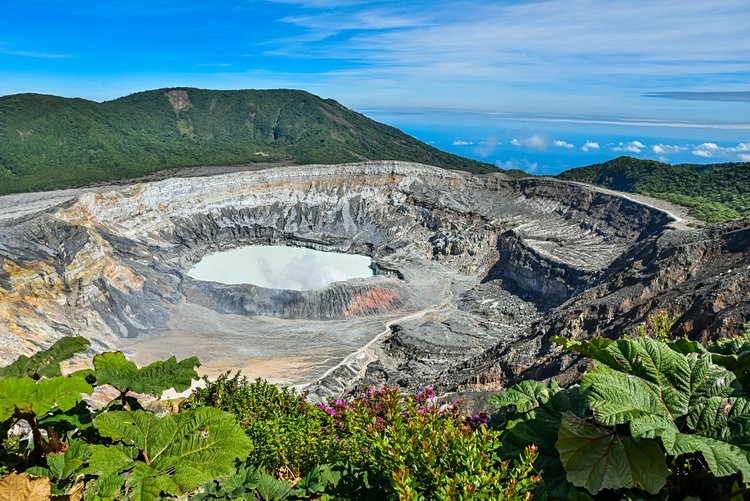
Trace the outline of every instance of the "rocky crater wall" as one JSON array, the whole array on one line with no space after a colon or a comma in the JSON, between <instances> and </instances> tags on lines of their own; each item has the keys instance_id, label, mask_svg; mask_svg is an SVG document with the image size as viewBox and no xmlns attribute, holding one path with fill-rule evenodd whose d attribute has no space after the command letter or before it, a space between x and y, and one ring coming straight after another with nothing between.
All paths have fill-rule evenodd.
<instances>
[{"instance_id":1,"label":"rocky crater wall","mask_svg":"<svg viewBox=\"0 0 750 501\"><path fill-rule=\"evenodd\" d=\"M81 334L96 340L98 350L119 346L119 339L152 336L173 328L176 308L192 304L225 319L259 316L293 320L349 320L356 326L362 317L383 317L383 323L399 322L397 331L387 328L354 358L329 362L319 389L324 392L344 391L348 385L378 373L377 380L387 380L397 373L426 378L477 359L490 348L529 334L530 325L545 311L557 310L596 286L611 266L628 256L629 249L664 234L672 220L668 213L619 196L575 184L546 179L510 180L499 174L479 176L403 162L373 162L332 166L311 165L199 178L175 178L102 193L89 193L53 209L0 224L0 363L66 335ZM231 286L189 279L186 271L206 254L250 244L292 245L369 255L383 274L370 279L334 284L318 291L302 292L269 290L251 285Z\"/></svg>"}]
</instances>

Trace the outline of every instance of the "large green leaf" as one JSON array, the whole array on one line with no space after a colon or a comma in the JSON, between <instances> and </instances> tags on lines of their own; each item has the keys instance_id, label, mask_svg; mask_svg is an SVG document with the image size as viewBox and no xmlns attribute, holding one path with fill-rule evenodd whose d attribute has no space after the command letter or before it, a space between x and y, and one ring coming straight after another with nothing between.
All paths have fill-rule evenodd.
<instances>
[{"instance_id":1,"label":"large green leaf","mask_svg":"<svg viewBox=\"0 0 750 501\"><path fill-rule=\"evenodd\" d=\"M589 389L589 405L596 412L596 416L603 424L610 425L622 424L642 416L659 416L674 422L679 427L684 425L690 409L695 409L712 397L732 395L735 390L732 385L734 378L733 374L711 362L710 357L695 354L683 355L672 350L664 344L647 338L620 340L607 349L611 352L613 362L611 367L599 364L583 377L583 386Z\"/></svg>"},{"instance_id":2,"label":"large green leaf","mask_svg":"<svg viewBox=\"0 0 750 501\"><path fill-rule=\"evenodd\" d=\"M134 501L155 501L164 499L161 493L174 494L180 494L180 487L173 478L166 474L162 474L147 464L142 462L136 462L134 466L133 470L128 473L125 483L125 487L128 493L128 498Z\"/></svg>"},{"instance_id":3,"label":"large green leaf","mask_svg":"<svg viewBox=\"0 0 750 501\"><path fill-rule=\"evenodd\" d=\"M750 392L750 341L746 338L740 338L738 339L726 340L709 347L709 351L713 362L732 371L735 375L743 384L746 392Z\"/></svg>"},{"instance_id":4,"label":"large green leaf","mask_svg":"<svg viewBox=\"0 0 750 501\"><path fill-rule=\"evenodd\" d=\"M579 418L570 413L565 413L562 418L558 439L556 446L567 474L567 479L575 485L586 489L593 494L605 489L641 488L652 494L659 492L665 484L670 472L666 465L663 452L655 441L648 439L635 439Z\"/></svg>"},{"instance_id":5,"label":"large green leaf","mask_svg":"<svg viewBox=\"0 0 750 501\"><path fill-rule=\"evenodd\" d=\"M46 477L52 481L52 495L62 495L71 491L75 486L85 472L84 465L91 455L91 445L81 440L73 439L69 441L66 449L62 452L54 454L48 454L46 457L47 467L33 466L25 470L28 474Z\"/></svg>"},{"instance_id":6,"label":"large green leaf","mask_svg":"<svg viewBox=\"0 0 750 501\"><path fill-rule=\"evenodd\" d=\"M93 388L84 380L79 378L59 376L51 379L44 379L38 382L26 377L15 379L0 379L0 421L4 421L17 413L21 414L32 413L39 417L57 408L65 412L76 406L82 399L82 394L89 394L93 392Z\"/></svg>"},{"instance_id":7,"label":"large green leaf","mask_svg":"<svg viewBox=\"0 0 750 501\"><path fill-rule=\"evenodd\" d=\"M90 473L99 476L109 476L118 474L134 467L134 461L138 455L138 451L132 447L117 444L112 446L96 445L91 446L91 455L86 473Z\"/></svg>"},{"instance_id":8,"label":"large green leaf","mask_svg":"<svg viewBox=\"0 0 750 501\"><path fill-rule=\"evenodd\" d=\"M95 375L98 385L110 384L122 392L130 391L152 395L158 398L168 389L173 388L179 392L190 388L193 380L199 378L194 368L200 365L198 357L191 357L178 362L174 356L164 361L158 361L140 369L132 362L128 361L121 352L110 352L94 356Z\"/></svg>"},{"instance_id":9,"label":"large green leaf","mask_svg":"<svg viewBox=\"0 0 750 501\"><path fill-rule=\"evenodd\" d=\"M696 341L690 340L686 338L680 338L668 343L669 348L679 353L685 354L692 353L704 353L708 350L700 343Z\"/></svg>"},{"instance_id":10,"label":"large green leaf","mask_svg":"<svg viewBox=\"0 0 750 501\"><path fill-rule=\"evenodd\" d=\"M555 446L563 413L568 412L583 417L586 407L586 395L578 385L555 392L547 400L528 412L511 414L502 437L501 453L504 458L511 459L519 457L527 446L533 444L538 445L539 455L535 463L535 468L543 474L546 493L552 497L567 497L574 489L566 478L564 469ZM530 393L538 395L543 393L544 384L536 382L531 384L535 389ZM515 395L519 398L530 391L530 385L525 385L525 390Z\"/></svg>"},{"instance_id":11,"label":"large green leaf","mask_svg":"<svg viewBox=\"0 0 750 501\"><path fill-rule=\"evenodd\" d=\"M551 341L561 346L564 350L578 353L595 360L600 360L606 363L611 357L606 349L615 341L598 336L589 340L577 341L558 336L552 336Z\"/></svg>"},{"instance_id":12,"label":"large green leaf","mask_svg":"<svg viewBox=\"0 0 750 501\"><path fill-rule=\"evenodd\" d=\"M48 414L38 418L38 423L40 427L45 429L50 426L59 432L78 430L85 430L91 427L93 423L93 416L90 409L85 401L80 401L73 407L61 413Z\"/></svg>"},{"instance_id":13,"label":"large green leaf","mask_svg":"<svg viewBox=\"0 0 750 501\"><path fill-rule=\"evenodd\" d=\"M49 378L61 375L60 367L60 363L70 358L77 353L83 351L89 346L89 342L86 338L80 337L64 337L55 342L51 347L46 350L40 351L31 357L21 356L13 363L6 367L0 368L0 377L9 377L18 378L26 376L36 379L43 377Z\"/></svg>"},{"instance_id":14,"label":"large green leaf","mask_svg":"<svg viewBox=\"0 0 750 501\"><path fill-rule=\"evenodd\" d=\"M246 457L250 448L250 441L232 414L208 407L187 411L182 414L159 417L150 412L140 411L126 412L122 411L108 412L97 417L93 423L101 435L140 450L144 462L136 461L127 483L128 489L140 493L141 499L149 499L159 489L174 494L187 492L210 480L234 472L235 460Z\"/></svg>"},{"instance_id":15,"label":"large green leaf","mask_svg":"<svg viewBox=\"0 0 750 501\"><path fill-rule=\"evenodd\" d=\"M48 468L57 481L69 478L81 468L91 455L91 446L85 442L78 440L71 440L68 445L67 449L62 453L56 454L49 454L47 457Z\"/></svg>"},{"instance_id":16,"label":"large green leaf","mask_svg":"<svg viewBox=\"0 0 750 501\"><path fill-rule=\"evenodd\" d=\"M122 499L121 490L124 484L125 480L121 475L111 475L107 476L100 476L91 481L86 484L86 500L101 501L113 501Z\"/></svg>"},{"instance_id":17,"label":"large green leaf","mask_svg":"<svg viewBox=\"0 0 750 501\"><path fill-rule=\"evenodd\" d=\"M740 472L745 480L750 479L750 461L748 449L742 449L727 442L695 434L678 433L673 436L669 435L661 438L666 450L671 454L676 455L700 452L714 475L718 477L728 476Z\"/></svg>"},{"instance_id":18,"label":"large green leaf","mask_svg":"<svg viewBox=\"0 0 750 501\"><path fill-rule=\"evenodd\" d=\"M292 487L291 483L287 481L279 480L268 474L263 472L259 472L258 483L256 490L257 497L262 501L283 501L288 499Z\"/></svg>"},{"instance_id":19,"label":"large green leaf","mask_svg":"<svg viewBox=\"0 0 750 501\"><path fill-rule=\"evenodd\" d=\"M94 422L96 429L102 435L136 448L144 453L144 458L147 463L151 463L159 454L163 452L174 438L180 416L169 416L159 417L151 412L143 411L128 412L124 411L111 411L97 417Z\"/></svg>"},{"instance_id":20,"label":"large green leaf","mask_svg":"<svg viewBox=\"0 0 750 501\"><path fill-rule=\"evenodd\" d=\"M559 386L554 380L547 384L532 380L527 380L513 386L500 394L490 397L490 401L496 408L500 409L506 406L513 406L515 412L527 412L532 410L547 402L552 396L560 390Z\"/></svg>"},{"instance_id":21,"label":"large green leaf","mask_svg":"<svg viewBox=\"0 0 750 501\"><path fill-rule=\"evenodd\" d=\"M599 364L583 377L583 386L589 390L588 402L597 420L605 425L617 425L629 423L632 436L636 438L655 438L660 440L669 455L701 453L713 474L720 476L741 472L744 478L750 478L748 456L750 449L750 400L740 395L733 373L713 363L711 353L681 353L660 342L645 337L631 340L619 340L607 348L611 360L609 364ZM726 461L721 457L732 458Z\"/></svg>"}]
</instances>

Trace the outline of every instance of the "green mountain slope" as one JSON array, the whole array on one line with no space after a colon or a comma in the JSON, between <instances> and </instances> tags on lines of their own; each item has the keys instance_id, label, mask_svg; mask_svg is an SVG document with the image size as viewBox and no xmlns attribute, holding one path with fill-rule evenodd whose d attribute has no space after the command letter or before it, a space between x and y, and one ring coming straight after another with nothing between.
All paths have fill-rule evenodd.
<instances>
[{"instance_id":1,"label":"green mountain slope","mask_svg":"<svg viewBox=\"0 0 750 501\"><path fill-rule=\"evenodd\" d=\"M162 89L138 93L104 103L34 94L11 95L0 98L0 194L23 191L52 189L95 182L137 177L167 168L203 165L232 165L259 162L288 161L299 163L337 163L371 159L407 160L478 173L495 172L497 167L440 151L392 127L376 122L337 103L297 90L257 90L223 91L192 89Z\"/></svg>"},{"instance_id":2,"label":"green mountain slope","mask_svg":"<svg viewBox=\"0 0 750 501\"><path fill-rule=\"evenodd\" d=\"M561 179L584 182L616 190L648 195L688 207L690 215L709 222L718 222L750 216L750 163L730 163L701 165L693 164L671 165L655 161L623 156L603 163L569 170L557 175Z\"/></svg>"}]
</instances>

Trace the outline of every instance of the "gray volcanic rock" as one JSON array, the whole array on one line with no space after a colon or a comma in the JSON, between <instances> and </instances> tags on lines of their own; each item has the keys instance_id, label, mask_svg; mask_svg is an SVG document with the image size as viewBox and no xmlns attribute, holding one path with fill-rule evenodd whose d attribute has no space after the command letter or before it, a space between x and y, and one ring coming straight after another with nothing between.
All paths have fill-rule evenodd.
<instances>
[{"instance_id":1,"label":"gray volcanic rock","mask_svg":"<svg viewBox=\"0 0 750 501\"><path fill-rule=\"evenodd\" d=\"M747 228L737 225L708 230L676 231L671 214L617 194L551 179L511 180L499 174L480 176L401 162L372 162L334 166L288 167L200 178L174 178L101 193L89 193L50 210L0 223L0 364L66 336L78 333L94 340L93 351L122 348L139 361L168 348L180 355L198 354L211 371L229 367L273 367L280 381L309 387L318 396L347 393L359 384L393 383L410 390L435 381L448 390L494 389L527 374L545 378L557 371L576 372L576 362L550 346L549 337L555 334L583 337L598 333L612 335L667 304L682 315L676 329L696 337L732 333L747 317ZM371 278L335 283L316 291L284 291L198 281L186 276L191 266L207 254L246 245L291 245L371 256L379 274Z\"/></svg>"},{"instance_id":2,"label":"gray volcanic rock","mask_svg":"<svg viewBox=\"0 0 750 501\"><path fill-rule=\"evenodd\" d=\"M653 235L633 245L607 268L593 276L587 288L534 322L513 344L499 343L478 357L442 374L439 379L452 390L467 390L508 385L527 378L542 379L554 377L564 382L574 381L585 368L580 358L571 354L564 354L549 340L553 336L583 339L596 335L615 337L633 332L635 326L644 322L655 312L668 312L677 318L671 332L672 336L685 336L705 342L739 334L750 316L750 226L745 221L703 229L684 231L673 230Z\"/></svg>"}]
</instances>

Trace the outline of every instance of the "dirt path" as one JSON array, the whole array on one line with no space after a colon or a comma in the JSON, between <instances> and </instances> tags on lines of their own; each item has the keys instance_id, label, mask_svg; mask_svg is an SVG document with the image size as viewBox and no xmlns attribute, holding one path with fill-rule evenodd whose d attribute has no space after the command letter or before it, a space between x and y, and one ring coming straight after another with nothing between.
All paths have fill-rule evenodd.
<instances>
[{"instance_id":1,"label":"dirt path","mask_svg":"<svg viewBox=\"0 0 750 501\"><path fill-rule=\"evenodd\" d=\"M406 315L391 319L385 322L383 330L363 346L342 359L342 361L328 369L317 381L322 381L332 374L338 369L345 366L354 367L359 367L357 374L359 379L364 377L368 366L377 359L374 350L371 348L378 343L391 332L392 326L410 320L423 317L428 314L436 314L448 308L451 303L444 303L439 305L435 305ZM300 390L307 387L311 384L296 386Z\"/></svg>"}]
</instances>

